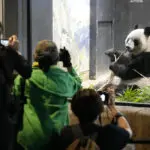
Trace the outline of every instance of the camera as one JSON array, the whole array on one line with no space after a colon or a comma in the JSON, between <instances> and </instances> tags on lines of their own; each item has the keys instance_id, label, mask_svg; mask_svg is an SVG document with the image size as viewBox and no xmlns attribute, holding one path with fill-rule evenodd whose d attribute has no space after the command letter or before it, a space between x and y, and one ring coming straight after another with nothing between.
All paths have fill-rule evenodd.
<instances>
[{"instance_id":1,"label":"camera","mask_svg":"<svg viewBox=\"0 0 150 150\"><path fill-rule=\"evenodd\" d=\"M63 61L64 59L64 55L66 55L67 51L68 50L64 47L65 48L60 48L59 57L59 61Z\"/></svg>"},{"instance_id":2,"label":"camera","mask_svg":"<svg viewBox=\"0 0 150 150\"><path fill-rule=\"evenodd\" d=\"M7 40L9 39L2 39L0 38L0 43L1 45L5 47L8 46L9 41ZM0 24L0 37L1 37L1 36L3 33L3 26L1 21Z\"/></svg>"},{"instance_id":3,"label":"camera","mask_svg":"<svg viewBox=\"0 0 150 150\"><path fill-rule=\"evenodd\" d=\"M0 50L2 57L5 53L7 48L7 43L8 45L7 40L0 40Z\"/></svg>"},{"instance_id":4,"label":"camera","mask_svg":"<svg viewBox=\"0 0 150 150\"><path fill-rule=\"evenodd\" d=\"M109 95L107 92L103 91L98 91L98 93L101 99L104 104L104 105L108 105Z\"/></svg>"}]
</instances>

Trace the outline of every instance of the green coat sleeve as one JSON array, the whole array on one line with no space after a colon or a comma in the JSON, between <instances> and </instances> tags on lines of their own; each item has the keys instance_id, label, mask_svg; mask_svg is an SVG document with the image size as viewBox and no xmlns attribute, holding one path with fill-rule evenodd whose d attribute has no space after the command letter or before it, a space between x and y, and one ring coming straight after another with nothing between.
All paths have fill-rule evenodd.
<instances>
[{"instance_id":1,"label":"green coat sleeve","mask_svg":"<svg viewBox=\"0 0 150 150\"><path fill-rule=\"evenodd\" d=\"M81 84L82 82L80 76L79 78L79 74L78 76L74 68L72 68L71 71L69 71L68 88L69 90L70 88L70 95L71 93L70 97L71 97L82 87Z\"/></svg>"},{"instance_id":2,"label":"green coat sleeve","mask_svg":"<svg viewBox=\"0 0 150 150\"><path fill-rule=\"evenodd\" d=\"M13 92L16 96L20 96L21 94L21 80L22 78L19 74L15 79L14 81Z\"/></svg>"},{"instance_id":3,"label":"green coat sleeve","mask_svg":"<svg viewBox=\"0 0 150 150\"><path fill-rule=\"evenodd\" d=\"M22 86L23 80L25 80L25 85L23 84L25 87L27 87L29 86L29 83L27 79L26 80L19 75L15 78L14 82L13 91L13 92L15 95L16 96L20 96L21 94L21 84ZM29 88L25 88L24 94L26 95L27 91L27 89Z\"/></svg>"}]
</instances>

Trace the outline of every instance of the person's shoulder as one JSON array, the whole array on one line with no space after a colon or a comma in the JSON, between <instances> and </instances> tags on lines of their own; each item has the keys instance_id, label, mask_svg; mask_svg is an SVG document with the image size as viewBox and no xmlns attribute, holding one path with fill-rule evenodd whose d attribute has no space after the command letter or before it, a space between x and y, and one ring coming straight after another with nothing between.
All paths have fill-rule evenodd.
<instances>
[{"instance_id":1,"label":"person's shoulder","mask_svg":"<svg viewBox=\"0 0 150 150\"><path fill-rule=\"evenodd\" d=\"M50 70L59 72L63 73L67 72L66 68L62 67L58 64L56 65L54 65L50 66Z\"/></svg>"},{"instance_id":2,"label":"person's shoulder","mask_svg":"<svg viewBox=\"0 0 150 150\"><path fill-rule=\"evenodd\" d=\"M74 138L74 136L76 136L74 132L77 131L77 133L79 128L77 128L81 126L78 124L75 125L72 125L66 126L61 130L61 134L60 134L62 139L65 141L66 140L72 141Z\"/></svg>"},{"instance_id":3,"label":"person's shoulder","mask_svg":"<svg viewBox=\"0 0 150 150\"><path fill-rule=\"evenodd\" d=\"M74 138L72 131L72 126L65 126L61 131L61 132L59 136L58 138L57 136L57 142L59 143L58 147L60 147L56 149L58 149L65 150L68 146L69 145L73 142Z\"/></svg>"},{"instance_id":4,"label":"person's shoulder","mask_svg":"<svg viewBox=\"0 0 150 150\"><path fill-rule=\"evenodd\" d=\"M7 46L6 49L7 49L7 53L10 54L17 56L18 56L18 55L17 51L9 46Z\"/></svg>"},{"instance_id":5,"label":"person's shoulder","mask_svg":"<svg viewBox=\"0 0 150 150\"><path fill-rule=\"evenodd\" d=\"M61 130L61 136L67 135L67 134L71 133L72 129L72 127L76 126L75 125L69 126L70 125L66 126Z\"/></svg>"},{"instance_id":6,"label":"person's shoulder","mask_svg":"<svg viewBox=\"0 0 150 150\"><path fill-rule=\"evenodd\" d=\"M65 76L66 77L70 75L68 71L67 72L67 68L64 68L57 65L53 65L55 66L51 66L49 70L50 75L51 73L59 76L62 75L60 76Z\"/></svg>"},{"instance_id":7,"label":"person's shoulder","mask_svg":"<svg viewBox=\"0 0 150 150\"><path fill-rule=\"evenodd\" d=\"M123 129L114 124L108 124L102 127L104 131L105 130L118 130L118 129L121 130L119 129Z\"/></svg>"},{"instance_id":8,"label":"person's shoulder","mask_svg":"<svg viewBox=\"0 0 150 150\"><path fill-rule=\"evenodd\" d=\"M117 135L121 137L122 135L122 137L126 137L129 138L129 134L126 130L122 128L117 126L118 125L111 124L107 124L109 125L104 126L102 130L103 130L104 134L107 133L113 135Z\"/></svg>"},{"instance_id":9,"label":"person's shoulder","mask_svg":"<svg viewBox=\"0 0 150 150\"><path fill-rule=\"evenodd\" d=\"M117 150L123 149L123 148L127 143L129 140L129 134L125 129L121 128L116 125L110 124L103 126L101 132L98 137L97 140L97 142L101 149L108 150L112 149Z\"/></svg>"},{"instance_id":10,"label":"person's shoulder","mask_svg":"<svg viewBox=\"0 0 150 150\"><path fill-rule=\"evenodd\" d=\"M17 67L18 66L23 63L20 63L23 61L24 63L24 59L23 56L18 53L20 52L18 52L14 49L9 46L6 47L7 51L7 56L9 59L12 58L11 61L12 62L16 63Z\"/></svg>"}]
</instances>

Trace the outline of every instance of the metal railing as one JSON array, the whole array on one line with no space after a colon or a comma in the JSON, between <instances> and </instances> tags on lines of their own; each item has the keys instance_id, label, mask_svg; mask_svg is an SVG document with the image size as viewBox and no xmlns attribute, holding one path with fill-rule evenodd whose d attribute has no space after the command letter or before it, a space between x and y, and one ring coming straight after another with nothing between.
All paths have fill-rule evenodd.
<instances>
[{"instance_id":1,"label":"metal railing","mask_svg":"<svg viewBox=\"0 0 150 150\"><path fill-rule=\"evenodd\" d=\"M143 107L150 108L150 103L140 103L126 102L120 102L119 101L115 102L115 105L118 106L126 106L139 107ZM67 99L70 103L72 99L70 98Z\"/></svg>"},{"instance_id":2,"label":"metal railing","mask_svg":"<svg viewBox=\"0 0 150 150\"><path fill-rule=\"evenodd\" d=\"M132 144L150 144L150 139L134 139L136 140L132 139L127 143Z\"/></svg>"},{"instance_id":3,"label":"metal railing","mask_svg":"<svg viewBox=\"0 0 150 150\"><path fill-rule=\"evenodd\" d=\"M150 108L150 103L139 103L125 102L118 102L118 101L114 103L118 106L126 106L139 107L145 107Z\"/></svg>"}]
</instances>

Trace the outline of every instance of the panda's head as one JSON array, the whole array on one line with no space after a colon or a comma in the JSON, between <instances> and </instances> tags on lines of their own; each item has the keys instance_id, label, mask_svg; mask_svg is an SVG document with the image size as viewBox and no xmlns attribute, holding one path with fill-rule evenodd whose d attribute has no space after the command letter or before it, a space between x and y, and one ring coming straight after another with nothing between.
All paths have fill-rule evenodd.
<instances>
[{"instance_id":1,"label":"panda's head","mask_svg":"<svg viewBox=\"0 0 150 150\"><path fill-rule=\"evenodd\" d=\"M128 34L128 35L125 40L125 46L128 51L134 55L136 55L142 52L146 51L150 51L150 27L147 27L143 29L138 29L137 25L136 28Z\"/></svg>"}]
</instances>

